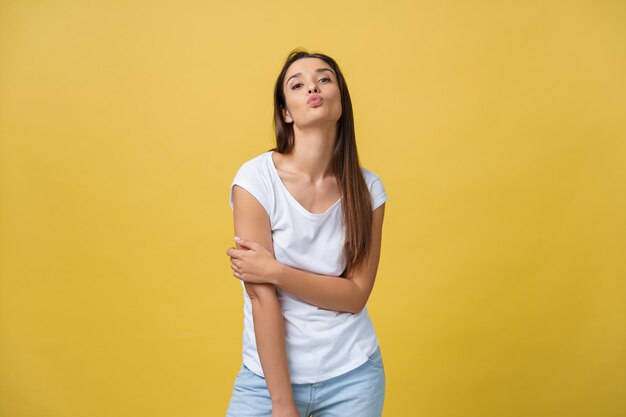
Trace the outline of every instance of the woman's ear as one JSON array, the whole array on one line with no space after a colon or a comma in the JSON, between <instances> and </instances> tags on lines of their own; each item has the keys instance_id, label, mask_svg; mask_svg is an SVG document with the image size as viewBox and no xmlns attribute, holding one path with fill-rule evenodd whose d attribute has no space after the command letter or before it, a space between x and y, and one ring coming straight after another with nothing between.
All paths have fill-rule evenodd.
<instances>
[{"instance_id":1,"label":"woman's ear","mask_svg":"<svg viewBox=\"0 0 626 417\"><path fill-rule=\"evenodd\" d=\"M284 121L286 122L284 123L292 123L293 121L289 113L285 108L281 108Z\"/></svg>"}]
</instances>

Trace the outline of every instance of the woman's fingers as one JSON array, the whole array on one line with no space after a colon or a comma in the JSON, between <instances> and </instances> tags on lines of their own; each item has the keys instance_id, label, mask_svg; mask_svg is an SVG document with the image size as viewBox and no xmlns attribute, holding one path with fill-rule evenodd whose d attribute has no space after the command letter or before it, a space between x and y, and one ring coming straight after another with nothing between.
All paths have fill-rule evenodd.
<instances>
[{"instance_id":1,"label":"woman's fingers","mask_svg":"<svg viewBox=\"0 0 626 417\"><path fill-rule=\"evenodd\" d=\"M240 259L244 257L246 252L250 252L247 250L241 250L231 247L226 251L226 253L229 257L234 258Z\"/></svg>"},{"instance_id":2,"label":"woman's fingers","mask_svg":"<svg viewBox=\"0 0 626 417\"><path fill-rule=\"evenodd\" d=\"M233 271L233 276L239 279L241 279L241 272L237 266L232 263L231 264L231 268Z\"/></svg>"}]
</instances>

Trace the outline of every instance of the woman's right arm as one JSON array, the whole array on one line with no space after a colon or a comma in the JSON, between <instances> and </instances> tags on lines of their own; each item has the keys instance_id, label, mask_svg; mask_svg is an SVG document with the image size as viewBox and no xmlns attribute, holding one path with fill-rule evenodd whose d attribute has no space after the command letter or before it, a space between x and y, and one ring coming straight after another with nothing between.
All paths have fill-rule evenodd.
<instances>
[{"instance_id":1,"label":"woman's right arm","mask_svg":"<svg viewBox=\"0 0 626 417\"><path fill-rule=\"evenodd\" d=\"M277 297L275 285L265 284L243 283L251 300L255 335L258 352L273 406L272 416L299 416L295 406L288 368L285 341L284 321L280 304ZM233 204L235 236L249 236L264 247L274 255L269 216L261 204L246 190L238 186L233 187ZM246 249L242 246L237 244L237 249Z\"/></svg>"}]
</instances>

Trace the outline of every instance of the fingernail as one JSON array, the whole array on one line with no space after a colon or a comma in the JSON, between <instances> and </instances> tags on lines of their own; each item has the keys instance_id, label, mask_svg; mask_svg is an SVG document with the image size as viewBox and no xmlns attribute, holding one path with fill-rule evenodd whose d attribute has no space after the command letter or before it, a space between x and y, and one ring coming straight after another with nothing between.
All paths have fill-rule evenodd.
<instances>
[{"instance_id":1,"label":"fingernail","mask_svg":"<svg viewBox=\"0 0 626 417\"><path fill-rule=\"evenodd\" d=\"M240 241L240 238L237 236L235 236L234 239L236 241Z\"/></svg>"}]
</instances>

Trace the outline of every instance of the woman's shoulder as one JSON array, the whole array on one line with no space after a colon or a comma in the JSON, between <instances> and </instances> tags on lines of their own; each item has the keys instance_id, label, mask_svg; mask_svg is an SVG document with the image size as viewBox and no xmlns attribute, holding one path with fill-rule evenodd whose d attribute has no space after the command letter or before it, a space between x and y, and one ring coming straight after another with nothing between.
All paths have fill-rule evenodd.
<instances>
[{"instance_id":1,"label":"woman's shoulder","mask_svg":"<svg viewBox=\"0 0 626 417\"><path fill-rule=\"evenodd\" d=\"M387 196L385 188L380 178L377 174L367 168L361 167L365 181L372 197L373 209L377 208L387 200Z\"/></svg>"},{"instance_id":2,"label":"woman's shoulder","mask_svg":"<svg viewBox=\"0 0 626 417\"><path fill-rule=\"evenodd\" d=\"M239 166L237 170L237 175L255 176L262 177L267 180L271 179L271 171L269 163L270 163L271 159L270 155L271 151L267 151L249 158L245 159Z\"/></svg>"},{"instance_id":3,"label":"woman's shoulder","mask_svg":"<svg viewBox=\"0 0 626 417\"><path fill-rule=\"evenodd\" d=\"M235 184L245 189L255 197L267 211L270 216L273 208L272 198L273 190L272 180L267 165L268 151L250 158L246 159L240 166L237 171L231 184L229 200L232 208L233 204L233 188Z\"/></svg>"},{"instance_id":4,"label":"woman's shoulder","mask_svg":"<svg viewBox=\"0 0 626 417\"><path fill-rule=\"evenodd\" d=\"M362 166L361 169L364 178L366 183L370 185L377 180L380 180L380 176L371 170Z\"/></svg>"}]
</instances>

